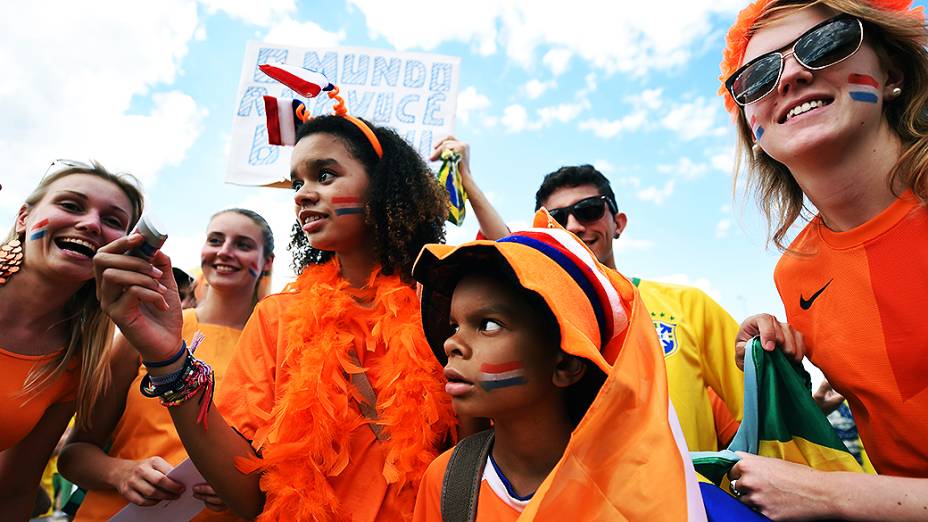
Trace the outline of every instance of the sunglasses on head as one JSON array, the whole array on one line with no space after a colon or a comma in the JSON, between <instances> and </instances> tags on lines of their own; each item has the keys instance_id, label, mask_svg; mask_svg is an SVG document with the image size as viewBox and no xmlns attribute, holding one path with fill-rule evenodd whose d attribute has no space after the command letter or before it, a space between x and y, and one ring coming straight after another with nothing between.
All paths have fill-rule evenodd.
<instances>
[{"instance_id":1,"label":"sunglasses on head","mask_svg":"<svg viewBox=\"0 0 928 522\"><path fill-rule=\"evenodd\" d=\"M572 205L566 207L549 210L549 213L554 220L566 229L569 216L572 215L579 221L584 224L589 224L601 218L604 214L607 205L613 214L617 213L617 209L612 201L605 195L600 195L582 199Z\"/></svg>"},{"instance_id":2,"label":"sunglasses on head","mask_svg":"<svg viewBox=\"0 0 928 522\"><path fill-rule=\"evenodd\" d=\"M836 64L854 55L861 46L863 39L863 26L860 20L848 15L841 15L823 22L807 31L793 42L791 50L787 52L775 51L760 56L752 60L733 73L725 82L726 87L736 103L742 107L762 99L775 89L779 82L783 71L785 58L791 54L804 68L811 70L820 70Z\"/></svg>"},{"instance_id":3,"label":"sunglasses on head","mask_svg":"<svg viewBox=\"0 0 928 522\"><path fill-rule=\"evenodd\" d=\"M76 169L92 171L94 170L94 165L80 161L67 159L55 159L46 170L45 177L50 176L66 170Z\"/></svg>"}]
</instances>

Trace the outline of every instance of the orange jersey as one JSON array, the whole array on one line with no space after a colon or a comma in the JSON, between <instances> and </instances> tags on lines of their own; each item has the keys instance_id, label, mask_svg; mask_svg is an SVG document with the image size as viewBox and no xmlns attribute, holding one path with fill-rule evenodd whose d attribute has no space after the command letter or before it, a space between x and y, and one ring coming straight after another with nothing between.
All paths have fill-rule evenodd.
<instances>
[{"instance_id":1,"label":"orange jersey","mask_svg":"<svg viewBox=\"0 0 928 522\"><path fill-rule=\"evenodd\" d=\"M336 261L307 268L296 282L283 293L270 296L259 303L244 330L226 379L217 388L216 404L225 419L261 452L261 459L238 459L237 466L244 472L262 472L261 487L267 496L262 519L351 520L358 522L408 519L411 515L420 478L455 423L440 368L424 338L415 291L396 276L375 276L365 290L353 290L339 275ZM379 441L358 407L358 394L348 373L364 371L376 396L378 421L387 437ZM350 350L359 358L363 371L352 364Z\"/></svg>"},{"instance_id":2,"label":"orange jersey","mask_svg":"<svg viewBox=\"0 0 928 522\"><path fill-rule=\"evenodd\" d=\"M818 216L803 229L776 266L775 279L790 324L803 334L810 360L821 369L832 386L849 400L863 442L877 471L882 474L912 477L928 477L928 323L923 314L928 294L928 210L920 206L911 192L907 192L879 215L850 231L839 233L828 230Z\"/></svg>"},{"instance_id":3,"label":"orange jersey","mask_svg":"<svg viewBox=\"0 0 928 522\"><path fill-rule=\"evenodd\" d=\"M489 459L485 465L479 491L476 518L476 522L512 522L517 520L528 501L522 501L511 497ZM453 450L448 450L432 462L428 468L420 486L419 493L417 497L413 522L441 522L441 494L444 475Z\"/></svg>"},{"instance_id":4,"label":"orange jersey","mask_svg":"<svg viewBox=\"0 0 928 522\"><path fill-rule=\"evenodd\" d=\"M43 416L47 408L53 404L74 400L79 380L78 361L73 361L67 371L37 394L26 397L21 396L25 380L32 369L45 363L60 354L57 353L41 356L22 355L0 349L0 404L4 405L0 414L0 452L14 445L28 435Z\"/></svg>"},{"instance_id":5,"label":"orange jersey","mask_svg":"<svg viewBox=\"0 0 928 522\"><path fill-rule=\"evenodd\" d=\"M168 410L156 399L144 397L139 390L139 384L147 372L140 364L139 371L128 390L124 412L113 434L113 443L108 454L113 457L131 460L140 460L158 455L174 467L186 459L187 454L179 438ZM218 381L225 373L241 331L236 329L217 325L199 323L194 309L188 309L184 311L183 339L191 340L196 331L201 331L205 337L196 351L197 357L209 363L215 372ZM127 501L115 490L90 490L87 494L76 515L75 521L105 521L127 505ZM217 513L205 509L192 520L240 520L228 511Z\"/></svg>"}]
</instances>

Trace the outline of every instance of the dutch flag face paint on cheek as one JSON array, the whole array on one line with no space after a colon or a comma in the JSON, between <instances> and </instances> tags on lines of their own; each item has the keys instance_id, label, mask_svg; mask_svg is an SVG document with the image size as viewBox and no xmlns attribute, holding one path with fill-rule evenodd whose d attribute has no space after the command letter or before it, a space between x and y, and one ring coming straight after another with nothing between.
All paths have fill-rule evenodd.
<instances>
[{"instance_id":1,"label":"dutch flag face paint on cheek","mask_svg":"<svg viewBox=\"0 0 928 522\"><path fill-rule=\"evenodd\" d=\"M865 103L876 104L879 99L879 83L871 76L864 74L850 74L848 80L850 87L849 95L852 100Z\"/></svg>"},{"instance_id":2,"label":"dutch flag face paint on cheek","mask_svg":"<svg viewBox=\"0 0 928 522\"><path fill-rule=\"evenodd\" d=\"M33 226L31 230L29 239L32 241L40 239L46 235L49 222L49 219L44 219Z\"/></svg>"},{"instance_id":3,"label":"dutch flag face paint on cheek","mask_svg":"<svg viewBox=\"0 0 928 522\"><path fill-rule=\"evenodd\" d=\"M502 388L526 384L523 367L521 363L516 361L500 364L484 364L480 365L479 384L485 391L491 391Z\"/></svg>"},{"instance_id":4,"label":"dutch flag face paint on cheek","mask_svg":"<svg viewBox=\"0 0 928 522\"><path fill-rule=\"evenodd\" d=\"M252 277L257 279L260 275L260 273L258 269L257 263L256 262L251 264L248 268L248 272Z\"/></svg>"},{"instance_id":5,"label":"dutch flag face paint on cheek","mask_svg":"<svg viewBox=\"0 0 928 522\"><path fill-rule=\"evenodd\" d=\"M764 132L764 128L757 123L755 115L752 115L750 122L750 127L755 138L755 141L759 141L762 136Z\"/></svg>"},{"instance_id":6,"label":"dutch flag face paint on cheek","mask_svg":"<svg viewBox=\"0 0 928 522\"><path fill-rule=\"evenodd\" d=\"M362 198L357 197L332 197L332 203L335 208L335 215L338 216L364 214L365 210L363 206Z\"/></svg>"}]
</instances>

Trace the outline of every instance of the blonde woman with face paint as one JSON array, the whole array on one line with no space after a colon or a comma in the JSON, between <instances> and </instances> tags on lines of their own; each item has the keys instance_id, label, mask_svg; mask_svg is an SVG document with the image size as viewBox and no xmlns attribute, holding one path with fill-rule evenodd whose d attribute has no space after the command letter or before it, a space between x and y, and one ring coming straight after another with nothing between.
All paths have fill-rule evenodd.
<instances>
[{"instance_id":1,"label":"blonde woman with face paint","mask_svg":"<svg viewBox=\"0 0 928 522\"><path fill-rule=\"evenodd\" d=\"M114 325L101 310L94 290L92 258L99 248L126 235L141 215L144 200L134 177L111 173L100 165L58 159L22 205L13 228L0 247L0 388L0 520L26 520L32 510L44 466L76 410L78 425L87 426L92 405L105 393L109 380L107 361Z\"/></svg>"},{"instance_id":2,"label":"blonde woman with face paint","mask_svg":"<svg viewBox=\"0 0 928 522\"><path fill-rule=\"evenodd\" d=\"M146 507L177 498L185 486L167 476L173 468L188 457L165 407L139 393L139 386L146 373L140 363L138 353L119 336L112 363L113 385L94 410L92 428L76 429L71 435L59 461L59 468L65 477L89 491L74 518L78 521L105 521L129 503ZM274 238L268 223L255 212L244 209L227 209L216 214L210 219L201 253L201 270L210 290L194 309L185 310L183 314L183 335L189 339L198 330L206 337L197 350L197 356L211 364L220 376L224 375L234 352L234 347L259 298L267 291L273 258ZM208 484L192 485L195 497L204 502L204 509L194 520L238 520L225 506Z\"/></svg>"},{"instance_id":3,"label":"blonde woman with face paint","mask_svg":"<svg viewBox=\"0 0 928 522\"><path fill-rule=\"evenodd\" d=\"M928 56L924 47L928 40L922 8L912 9L908 0L828 0L817 2L760 0L742 11L730 32L722 67L726 105L736 118L749 184L768 218L773 242L785 250L774 275L786 312L788 325L765 313L746 320L737 338L741 357L746 341L757 334L768 351L778 345L796 360L806 356L823 371L830 384L850 401L865 446L879 476L817 471L783 461L747 455L731 470L733 489L742 501L774 519L928 520L928 324L921 314L928 290L928 150ZM801 218L808 222L785 249L787 230Z\"/></svg>"},{"instance_id":4,"label":"blonde woman with face paint","mask_svg":"<svg viewBox=\"0 0 928 522\"><path fill-rule=\"evenodd\" d=\"M255 308L216 396L216 406L205 410L199 400L209 405L208 389L187 401L168 408L189 456L225 503L242 517L266 520L399 520L411 517L418 484L429 462L450 442L455 422L439 364L435 361L422 332L418 304L410 273L415 258L424 243L441 242L447 207L445 196L419 155L395 132L342 116L320 116L301 125L290 161L296 220L292 249L299 278L282 293L267 297ZM152 291L160 282L151 277L151 266L121 254L138 240L131 237L100 254L95 261L105 308L146 361L168 361L181 345L179 304L172 295L165 301ZM152 378L179 370L180 362L148 369ZM171 265L164 255L152 261L162 271Z\"/></svg>"}]
</instances>

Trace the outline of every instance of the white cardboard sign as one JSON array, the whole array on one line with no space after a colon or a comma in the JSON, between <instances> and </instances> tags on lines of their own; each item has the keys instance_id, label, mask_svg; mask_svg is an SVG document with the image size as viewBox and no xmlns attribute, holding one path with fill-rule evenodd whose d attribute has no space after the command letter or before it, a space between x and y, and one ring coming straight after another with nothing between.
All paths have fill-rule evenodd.
<instances>
[{"instance_id":1,"label":"white cardboard sign","mask_svg":"<svg viewBox=\"0 0 928 522\"><path fill-rule=\"evenodd\" d=\"M453 132L459 80L460 61L459 57L349 47L331 48L305 48L255 42L249 42L246 48L234 114L230 152L226 182L244 185L274 185L289 184L290 147L268 145L263 95L303 99L313 115L332 114L333 101L324 93L310 100L306 100L260 71L258 65L266 63L285 63L322 72L334 84L338 86L351 115L363 118L377 125L392 127L426 158L437 140Z\"/></svg>"}]
</instances>

